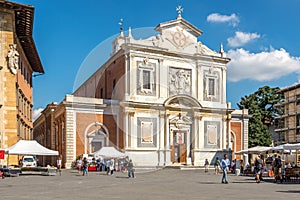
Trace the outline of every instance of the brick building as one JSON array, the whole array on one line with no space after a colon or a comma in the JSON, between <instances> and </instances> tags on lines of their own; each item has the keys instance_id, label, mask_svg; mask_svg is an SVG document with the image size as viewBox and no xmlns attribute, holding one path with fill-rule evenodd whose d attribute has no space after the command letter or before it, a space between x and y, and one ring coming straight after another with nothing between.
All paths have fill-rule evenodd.
<instances>
[{"instance_id":1,"label":"brick building","mask_svg":"<svg viewBox=\"0 0 300 200\"><path fill-rule=\"evenodd\" d=\"M235 155L235 152L242 151L240 150L248 149L248 123L250 116L247 109L243 109L245 110L236 110L231 113L230 130L231 137L230 144L230 148L232 151L232 158L237 160L241 159L248 160L244 158L243 159L242 155Z\"/></svg>"},{"instance_id":2,"label":"brick building","mask_svg":"<svg viewBox=\"0 0 300 200\"><path fill-rule=\"evenodd\" d=\"M230 152L232 147L238 150L247 147L247 137L248 119L245 113L238 113L234 114L233 131L231 127L232 113L234 111L226 101L226 65L230 60L225 54L221 45L219 52L213 51L197 40L203 32L180 16L180 12L177 19L159 24L155 29L159 33L151 38L135 40L130 29L126 37L121 29L119 36L113 42L113 48L110 58L71 95L66 95L63 101L59 104L53 103L47 106L40 117L34 122L34 138L40 143L52 149L59 150L63 158L63 163L66 168L70 168L72 163L78 155L85 153L91 153L99 149L103 146L114 146L128 154L133 159L135 166L161 166L170 165L174 163L179 164L203 165L206 158L213 162L216 156L221 157L224 152ZM50 159L43 162L46 164L55 161Z\"/></svg>"},{"instance_id":3,"label":"brick building","mask_svg":"<svg viewBox=\"0 0 300 200\"><path fill-rule=\"evenodd\" d=\"M34 72L40 73L44 73L44 71L32 36L34 9L32 6L26 5L0 0L0 148L4 149L14 144L21 139L32 139L33 122L32 118L33 98L33 94L32 77ZM10 163L13 164L17 162L15 157L11 156Z\"/></svg>"}]
</instances>

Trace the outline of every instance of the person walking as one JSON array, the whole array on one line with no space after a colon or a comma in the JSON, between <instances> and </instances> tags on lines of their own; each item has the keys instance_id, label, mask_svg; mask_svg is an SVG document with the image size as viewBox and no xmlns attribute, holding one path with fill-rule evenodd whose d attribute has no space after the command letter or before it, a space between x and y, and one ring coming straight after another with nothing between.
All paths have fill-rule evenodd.
<instances>
[{"instance_id":1,"label":"person walking","mask_svg":"<svg viewBox=\"0 0 300 200\"><path fill-rule=\"evenodd\" d=\"M107 172L106 173L108 176L111 172L110 173L111 166L110 168L111 162L111 160L107 160L106 163Z\"/></svg>"},{"instance_id":2,"label":"person walking","mask_svg":"<svg viewBox=\"0 0 300 200\"><path fill-rule=\"evenodd\" d=\"M254 164L255 168L254 167L256 183L260 183L261 179L260 174L261 176L263 165L263 161L260 156L256 157Z\"/></svg>"},{"instance_id":3,"label":"person walking","mask_svg":"<svg viewBox=\"0 0 300 200\"><path fill-rule=\"evenodd\" d=\"M83 172L82 176L87 175L88 175L88 162L86 157L85 156L82 163L83 165Z\"/></svg>"},{"instance_id":4,"label":"person walking","mask_svg":"<svg viewBox=\"0 0 300 200\"><path fill-rule=\"evenodd\" d=\"M62 163L61 156L59 156L57 160L57 168L60 175L61 177L61 171Z\"/></svg>"},{"instance_id":5,"label":"person walking","mask_svg":"<svg viewBox=\"0 0 300 200\"><path fill-rule=\"evenodd\" d=\"M96 161L96 171L100 171L101 162L99 157Z\"/></svg>"},{"instance_id":6,"label":"person walking","mask_svg":"<svg viewBox=\"0 0 300 200\"><path fill-rule=\"evenodd\" d=\"M82 167L82 160L80 156L77 161L77 165L78 173L80 174Z\"/></svg>"},{"instance_id":7,"label":"person walking","mask_svg":"<svg viewBox=\"0 0 300 200\"><path fill-rule=\"evenodd\" d=\"M227 174L229 170L230 162L228 158L228 155L226 154L224 154L224 157L221 162L221 166L223 171L222 182L223 183L228 184L228 179Z\"/></svg>"},{"instance_id":8,"label":"person walking","mask_svg":"<svg viewBox=\"0 0 300 200\"><path fill-rule=\"evenodd\" d=\"M221 166L219 158L217 156L216 159L214 166L215 170L215 174L219 174L220 168L220 164Z\"/></svg>"},{"instance_id":9,"label":"person walking","mask_svg":"<svg viewBox=\"0 0 300 200\"><path fill-rule=\"evenodd\" d=\"M244 161L242 160L240 160L240 171L242 175L244 172Z\"/></svg>"},{"instance_id":10,"label":"person walking","mask_svg":"<svg viewBox=\"0 0 300 200\"><path fill-rule=\"evenodd\" d=\"M205 159L205 166L204 164L205 169L205 173L209 172L208 171L209 166L209 162L208 159Z\"/></svg>"},{"instance_id":11,"label":"person walking","mask_svg":"<svg viewBox=\"0 0 300 200\"><path fill-rule=\"evenodd\" d=\"M133 164L132 160L130 158L128 165L128 175L129 179L130 177L135 178Z\"/></svg>"},{"instance_id":12,"label":"person walking","mask_svg":"<svg viewBox=\"0 0 300 200\"><path fill-rule=\"evenodd\" d=\"M115 164L114 159L111 159L110 166L110 175L114 175L113 174L115 170Z\"/></svg>"},{"instance_id":13,"label":"person walking","mask_svg":"<svg viewBox=\"0 0 300 200\"><path fill-rule=\"evenodd\" d=\"M282 184L283 181L282 176L281 172L282 174L282 161L280 156L276 156L278 155L276 153L274 156L273 166L274 170L274 183L276 183L278 179L279 179Z\"/></svg>"}]
</instances>

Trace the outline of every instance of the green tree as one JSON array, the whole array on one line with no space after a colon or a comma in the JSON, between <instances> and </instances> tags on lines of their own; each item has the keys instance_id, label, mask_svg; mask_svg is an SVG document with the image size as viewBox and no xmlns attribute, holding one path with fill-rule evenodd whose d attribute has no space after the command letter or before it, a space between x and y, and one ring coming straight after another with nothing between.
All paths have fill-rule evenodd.
<instances>
[{"instance_id":1,"label":"green tree","mask_svg":"<svg viewBox=\"0 0 300 200\"><path fill-rule=\"evenodd\" d=\"M282 114L282 110L274 106L276 104L282 99L282 94L278 92L281 90L277 87L271 89L269 86L265 86L260 88L254 93L248 96L242 97L240 102L238 105L239 109L248 109L249 113L252 116L249 120L249 135L248 141L249 147L258 146L256 145L265 146L270 146L272 142L272 137L269 128L274 121L275 117Z\"/></svg>"}]
</instances>

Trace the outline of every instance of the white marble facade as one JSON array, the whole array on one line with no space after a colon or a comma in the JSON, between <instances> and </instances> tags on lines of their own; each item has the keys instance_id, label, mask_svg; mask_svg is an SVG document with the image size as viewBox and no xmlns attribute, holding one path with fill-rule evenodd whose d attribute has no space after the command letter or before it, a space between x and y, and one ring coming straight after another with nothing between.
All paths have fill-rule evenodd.
<instances>
[{"instance_id":1,"label":"white marble facade","mask_svg":"<svg viewBox=\"0 0 300 200\"><path fill-rule=\"evenodd\" d=\"M128 37L122 35L114 41L114 53L124 50L127 58L126 67L127 72L125 88L126 94L123 102L127 102L124 108L126 114L124 118L125 124L124 128L126 135L125 150L138 166L145 165L145 166L154 165L163 166L175 163L203 165L205 158L212 160L216 154L227 148L226 139L228 131L227 115L231 112L226 103L226 65L230 59L226 58L221 47L220 53L211 50L197 39L203 32L179 16L176 20L159 24L156 28L157 35L144 40L135 40L130 33Z\"/></svg>"},{"instance_id":2,"label":"white marble facade","mask_svg":"<svg viewBox=\"0 0 300 200\"><path fill-rule=\"evenodd\" d=\"M123 32L113 41L113 50L110 60L125 54L125 63L126 73L122 79L118 81L115 93L125 92L124 99L119 99L124 115L119 117L122 123L118 122L125 134L124 149L129 156L133 159L136 166L163 166L175 163L199 165L203 165L206 158L213 160L218 153L228 149L229 115L232 109L226 105L226 65L229 61L221 47L219 52L213 51L197 39L203 32L179 16L177 19L160 24L156 27L157 35L146 39L134 39L130 30L128 36L124 36ZM86 81L74 94L80 96L84 90L91 92L97 88L85 88ZM118 84L122 85L125 91L118 91ZM89 80L99 80L99 78L90 77ZM94 77L101 73L95 72ZM102 66L99 70L106 67Z\"/></svg>"}]
</instances>

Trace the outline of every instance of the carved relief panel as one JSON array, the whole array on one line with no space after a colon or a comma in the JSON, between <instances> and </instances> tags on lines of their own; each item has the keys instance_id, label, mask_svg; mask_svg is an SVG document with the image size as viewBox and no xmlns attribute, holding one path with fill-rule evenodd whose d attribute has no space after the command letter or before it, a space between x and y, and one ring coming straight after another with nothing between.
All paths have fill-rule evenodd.
<instances>
[{"instance_id":1,"label":"carved relief panel","mask_svg":"<svg viewBox=\"0 0 300 200\"><path fill-rule=\"evenodd\" d=\"M171 96L181 94L191 95L191 70L189 69L185 69L170 67L169 70L169 95Z\"/></svg>"}]
</instances>

